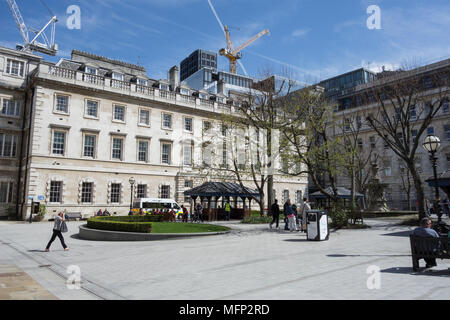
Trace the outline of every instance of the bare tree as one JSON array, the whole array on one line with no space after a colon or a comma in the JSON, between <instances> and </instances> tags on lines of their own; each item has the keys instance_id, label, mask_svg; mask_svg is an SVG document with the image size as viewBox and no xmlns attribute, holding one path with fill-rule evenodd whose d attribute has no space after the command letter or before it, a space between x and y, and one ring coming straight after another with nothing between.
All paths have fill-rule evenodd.
<instances>
[{"instance_id":1,"label":"bare tree","mask_svg":"<svg viewBox=\"0 0 450 320\"><path fill-rule=\"evenodd\" d=\"M449 67L441 68L428 66L408 71L399 71L379 79L372 85L370 89L355 97L369 105L375 104L374 112L367 117L368 124L394 153L404 161L411 175L417 195L419 218L425 217L424 200L424 191L420 175L415 165L416 152L420 144L421 138L441 108L447 98L450 74Z\"/></svg>"}]
</instances>

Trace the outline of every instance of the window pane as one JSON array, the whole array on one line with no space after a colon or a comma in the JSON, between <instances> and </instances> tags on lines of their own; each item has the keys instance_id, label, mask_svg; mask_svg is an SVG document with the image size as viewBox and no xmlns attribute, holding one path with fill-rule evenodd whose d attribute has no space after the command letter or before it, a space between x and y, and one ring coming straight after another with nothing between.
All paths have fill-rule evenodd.
<instances>
[{"instance_id":1,"label":"window pane","mask_svg":"<svg viewBox=\"0 0 450 320\"><path fill-rule=\"evenodd\" d=\"M172 121L170 120L172 120L172 116L168 114L164 114L163 117L163 127L167 128L171 128L172 127L171 125Z\"/></svg>"},{"instance_id":2,"label":"window pane","mask_svg":"<svg viewBox=\"0 0 450 320\"><path fill-rule=\"evenodd\" d=\"M50 202L53 203L60 203L61 201L61 190L62 182L60 181L52 181L50 187Z\"/></svg>"},{"instance_id":3,"label":"window pane","mask_svg":"<svg viewBox=\"0 0 450 320\"><path fill-rule=\"evenodd\" d=\"M94 101L87 101L87 115L90 116L97 117L97 115L98 103Z\"/></svg>"},{"instance_id":4,"label":"window pane","mask_svg":"<svg viewBox=\"0 0 450 320\"><path fill-rule=\"evenodd\" d=\"M54 132L53 147L53 154L64 155L65 139L65 133L61 132Z\"/></svg>"},{"instance_id":5,"label":"window pane","mask_svg":"<svg viewBox=\"0 0 450 320\"><path fill-rule=\"evenodd\" d=\"M162 163L165 164L170 164L171 158L171 145L169 144L163 144L162 149Z\"/></svg>"},{"instance_id":6,"label":"window pane","mask_svg":"<svg viewBox=\"0 0 450 320\"><path fill-rule=\"evenodd\" d=\"M170 186L161 186L161 197L162 199L166 199L170 198Z\"/></svg>"},{"instance_id":7,"label":"window pane","mask_svg":"<svg viewBox=\"0 0 450 320\"><path fill-rule=\"evenodd\" d=\"M112 157L113 159L117 159L121 160L122 158L122 139L116 138L113 139L113 144Z\"/></svg>"},{"instance_id":8,"label":"window pane","mask_svg":"<svg viewBox=\"0 0 450 320\"><path fill-rule=\"evenodd\" d=\"M188 131L192 131L192 118L185 118L185 130Z\"/></svg>"},{"instance_id":9,"label":"window pane","mask_svg":"<svg viewBox=\"0 0 450 320\"><path fill-rule=\"evenodd\" d=\"M83 183L82 186L82 195L81 202L84 203L92 203L92 183Z\"/></svg>"},{"instance_id":10,"label":"window pane","mask_svg":"<svg viewBox=\"0 0 450 320\"><path fill-rule=\"evenodd\" d=\"M147 185L138 185L137 188L137 198L147 198Z\"/></svg>"},{"instance_id":11,"label":"window pane","mask_svg":"<svg viewBox=\"0 0 450 320\"><path fill-rule=\"evenodd\" d=\"M58 94L57 99L56 110L59 111L66 113L68 113L68 97L66 96L59 96Z\"/></svg>"},{"instance_id":12,"label":"window pane","mask_svg":"<svg viewBox=\"0 0 450 320\"><path fill-rule=\"evenodd\" d=\"M115 106L114 109L114 118L115 120L124 121L124 116L125 108L121 106Z\"/></svg>"},{"instance_id":13,"label":"window pane","mask_svg":"<svg viewBox=\"0 0 450 320\"><path fill-rule=\"evenodd\" d=\"M140 118L139 123L142 124L148 125L150 124L149 119L150 121L150 114L148 110L140 110Z\"/></svg>"},{"instance_id":14,"label":"window pane","mask_svg":"<svg viewBox=\"0 0 450 320\"><path fill-rule=\"evenodd\" d=\"M85 136L84 151L84 156L87 157L91 157L93 158L95 154L95 143L96 137L92 135L87 135Z\"/></svg>"},{"instance_id":15,"label":"window pane","mask_svg":"<svg viewBox=\"0 0 450 320\"><path fill-rule=\"evenodd\" d=\"M1 182L0 185L0 203L6 203L7 201L8 187L8 183L6 182Z\"/></svg>"},{"instance_id":16,"label":"window pane","mask_svg":"<svg viewBox=\"0 0 450 320\"><path fill-rule=\"evenodd\" d=\"M184 165L190 166L192 163L192 146L184 146Z\"/></svg>"},{"instance_id":17,"label":"window pane","mask_svg":"<svg viewBox=\"0 0 450 320\"><path fill-rule=\"evenodd\" d=\"M111 184L111 203L120 203L121 185L122 184Z\"/></svg>"},{"instance_id":18,"label":"window pane","mask_svg":"<svg viewBox=\"0 0 450 320\"><path fill-rule=\"evenodd\" d=\"M147 141L139 141L138 159L138 161L142 161L145 162L147 161L147 157L148 143Z\"/></svg>"}]
</instances>

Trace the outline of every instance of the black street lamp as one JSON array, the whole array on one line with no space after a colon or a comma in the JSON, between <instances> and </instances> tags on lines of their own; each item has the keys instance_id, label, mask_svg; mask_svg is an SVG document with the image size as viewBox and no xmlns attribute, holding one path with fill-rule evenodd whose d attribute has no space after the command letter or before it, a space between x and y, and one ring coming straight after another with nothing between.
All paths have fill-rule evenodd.
<instances>
[{"instance_id":1,"label":"black street lamp","mask_svg":"<svg viewBox=\"0 0 450 320\"><path fill-rule=\"evenodd\" d=\"M430 154L430 159L432 162L434 176L435 198L435 203L434 207L436 210L436 214L440 217L438 210L439 210L439 190L437 180L437 169L436 162L438 159L435 155L438 150L439 150L441 143L439 138L433 135L428 135L424 140L422 144L425 150L429 152Z\"/></svg>"},{"instance_id":2,"label":"black street lamp","mask_svg":"<svg viewBox=\"0 0 450 320\"><path fill-rule=\"evenodd\" d=\"M133 188L136 181L132 176L129 180L130 186L131 184L131 189L130 204L130 208L129 215L132 215L133 199Z\"/></svg>"}]
</instances>

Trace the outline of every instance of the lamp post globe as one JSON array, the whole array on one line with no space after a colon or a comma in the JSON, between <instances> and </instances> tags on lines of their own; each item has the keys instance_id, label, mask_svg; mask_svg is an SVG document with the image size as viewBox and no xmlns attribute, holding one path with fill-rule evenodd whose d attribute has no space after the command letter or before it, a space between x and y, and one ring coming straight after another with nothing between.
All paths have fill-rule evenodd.
<instances>
[{"instance_id":1,"label":"lamp post globe","mask_svg":"<svg viewBox=\"0 0 450 320\"><path fill-rule=\"evenodd\" d=\"M435 154L439 150L441 143L439 138L433 135L428 135L424 140L422 144L423 148L430 154L430 159L432 163L434 177L435 199L433 207L434 207L439 220L441 220L439 188L438 189L437 172L437 168L436 161L438 160Z\"/></svg>"},{"instance_id":2,"label":"lamp post globe","mask_svg":"<svg viewBox=\"0 0 450 320\"><path fill-rule=\"evenodd\" d=\"M422 144L423 148L428 152L432 154L433 154L439 150L441 143L440 139L437 137L433 135L428 135L424 140Z\"/></svg>"},{"instance_id":3,"label":"lamp post globe","mask_svg":"<svg viewBox=\"0 0 450 320\"><path fill-rule=\"evenodd\" d=\"M129 180L129 182L131 186L130 204L129 216L130 215L132 215L133 198L133 187L136 181L133 176Z\"/></svg>"}]
</instances>

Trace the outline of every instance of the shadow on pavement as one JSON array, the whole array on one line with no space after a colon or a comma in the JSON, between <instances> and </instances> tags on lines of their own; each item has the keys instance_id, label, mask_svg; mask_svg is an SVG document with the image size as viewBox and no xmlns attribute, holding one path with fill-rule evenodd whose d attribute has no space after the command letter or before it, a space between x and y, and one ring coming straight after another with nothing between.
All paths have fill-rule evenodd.
<instances>
[{"instance_id":1,"label":"shadow on pavement","mask_svg":"<svg viewBox=\"0 0 450 320\"><path fill-rule=\"evenodd\" d=\"M392 268L386 269L379 271L383 273L404 274L416 275L427 276L448 277L450 277L450 269L439 270L431 269L420 268L420 272L414 272L412 268L412 267L396 267Z\"/></svg>"},{"instance_id":2,"label":"shadow on pavement","mask_svg":"<svg viewBox=\"0 0 450 320\"><path fill-rule=\"evenodd\" d=\"M355 254L356 255L338 254L330 254L326 256L329 257L337 257L335 258L344 257L409 257L412 255L392 255L374 254L363 254L359 255Z\"/></svg>"},{"instance_id":3,"label":"shadow on pavement","mask_svg":"<svg viewBox=\"0 0 450 320\"><path fill-rule=\"evenodd\" d=\"M47 252L44 250L28 250L28 252Z\"/></svg>"},{"instance_id":4,"label":"shadow on pavement","mask_svg":"<svg viewBox=\"0 0 450 320\"><path fill-rule=\"evenodd\" d=\"M409 237L409 236L412 232L408 230L408 231L395 232L391 233L381 234L384 236L388 236L405 237Z\"/></svg>"},{"instance_id":5,"label":"shadow on pavement","mask_svg":"<svg viewBox=\"0 0 450 320\"><path fill-rule=\"evenodd\" d=\"M309 240L305 239L285 239L282 241L293 242L306 242Z\"/></svg>"}]
</instances>

